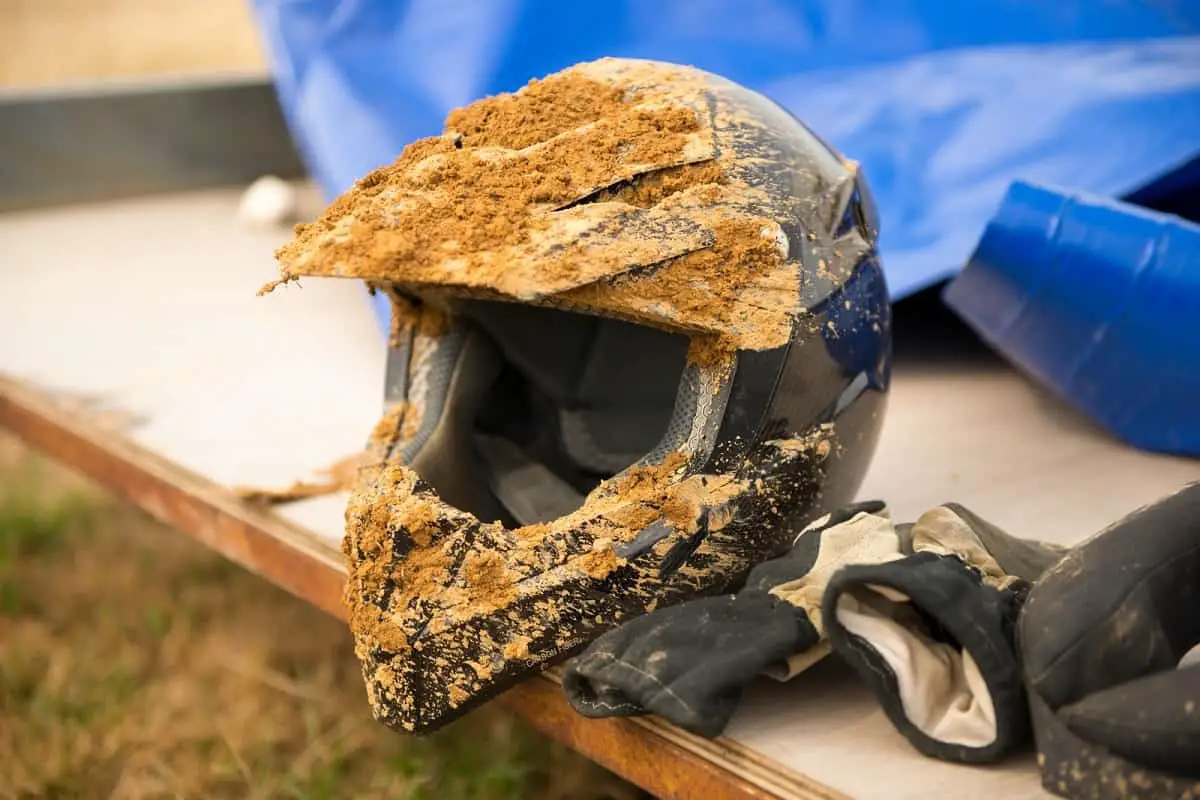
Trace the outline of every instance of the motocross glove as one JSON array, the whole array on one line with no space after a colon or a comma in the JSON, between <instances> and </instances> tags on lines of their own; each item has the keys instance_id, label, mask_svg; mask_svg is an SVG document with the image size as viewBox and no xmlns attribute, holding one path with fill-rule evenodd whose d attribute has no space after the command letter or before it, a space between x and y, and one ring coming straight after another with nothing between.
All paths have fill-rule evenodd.
<instances>
[{"instance_id":1,"label":"motocross glove","mask_svg":"<svg viewBox=\"0 0 1200 800\"><path fill-rule=\"evenodd\" d=\"M1141 798L1200 798L1200 663L1185 664L1200 639L1200 483L1191 483L1174 494L1135 511L1074 548L1033 587L1019 624L1018 637L1044 788L1063 797L1102 800L1137 800Z\"/></svg>"},{"instance_id":2,"label":"motocross glove","mask_svg":"<svg viewBox=\"0 0 1200 800\"><path fill-rule=\"evenodd\" d=\"M833 649L872 687L890 721L920 753L940 759L970 764L997 761L1029 737L1029 718L1018 660L1014 650L1014 627L1032 581L1064 554L1063 548L1014 538L958 504L945 504L927 511L914 524L897 528L906 557L883 563L846 566L830 580L823 603L825 625Z\"/></svg>"}]
</instances>

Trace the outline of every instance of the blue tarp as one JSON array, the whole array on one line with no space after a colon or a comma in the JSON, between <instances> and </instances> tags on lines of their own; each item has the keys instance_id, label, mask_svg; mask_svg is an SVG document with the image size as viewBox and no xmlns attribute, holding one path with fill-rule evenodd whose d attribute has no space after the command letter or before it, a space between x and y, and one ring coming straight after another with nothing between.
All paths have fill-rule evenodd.
<instances>
[{"instance_id":1,"label":"blue tarp","mask_svg":"<svg viewBox=\"0 0 1200 800\"><path fill-rule=\"evenodd\" d=\"M1143 2L972 0L952 4L938 0L319 0L253 0L287 117L315 179L330 197L373 168L389 162L413 139L438 133L447 111L486 95L518 88L532 78L604 55L650 58L694 65L736 80L779 101L842 151L863 164L881 210L883 263L896 299L950 275L964 263L1014 178L1121 198L1169 173L1200 152L1200 3L1190 0Z\"/></svg>"},{"instance_id":2,"label":"blue tarp","mask_svg":"<svg viewBox=\"0 0 1200 800\"><path fill-rule=\"evenodd\" d=\"M1027 373L1129 443L1145 449L1200 456L1200 226L1178 216L1106 198L1015 181L963 271L945 288L944 300L992 346Z\"/></svg>"}]
</instances>

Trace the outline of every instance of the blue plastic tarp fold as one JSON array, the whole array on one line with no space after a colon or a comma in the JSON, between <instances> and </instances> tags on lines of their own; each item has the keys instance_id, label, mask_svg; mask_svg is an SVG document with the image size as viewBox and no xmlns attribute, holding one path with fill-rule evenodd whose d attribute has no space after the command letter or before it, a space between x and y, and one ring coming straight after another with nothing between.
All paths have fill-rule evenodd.
<instances>
[{"instance_id":1,"label":"blue plastic tarp fold","mask_svg":"<svg viewBox=\"0 0 1200 800\"><path fill-rule=\"evenodd\" d=\"M1180 217L1097 196L1015 181L988 226L967 266L946 288L943 299L994 348L1031 377L1077 407L1118 438L1145 449L1200 457L1200 225Z\"/></svg>"}]
</instances>

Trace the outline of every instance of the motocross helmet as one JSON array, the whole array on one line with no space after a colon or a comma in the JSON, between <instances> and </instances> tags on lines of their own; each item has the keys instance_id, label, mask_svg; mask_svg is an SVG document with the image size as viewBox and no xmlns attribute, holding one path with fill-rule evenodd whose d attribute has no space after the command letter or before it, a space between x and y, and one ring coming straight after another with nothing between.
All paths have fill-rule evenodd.
<instances>
[{"instance_id":1,"label":"motocross helmet","mask_svg":"<svg viewBox=\"0 0 1200 800\"><path fill-rule=\"evenodd\" d=\"M384 416L374 432L346 513L347 604L373 711L380 721L400 731L430 732L536 671L555 663L634 614L736 586L752 566L780 552L810 520L853 499L875 450L888 388L891 353L890 304L876 248L877 216L862 173L782 108L757 93L697 69L649 61L602 58L452 112L443 135L415 142L396 161L361 180L277 253L284 282L302 276L356 278L392 299L394 310Z\"/></svg>"}]
</instances>

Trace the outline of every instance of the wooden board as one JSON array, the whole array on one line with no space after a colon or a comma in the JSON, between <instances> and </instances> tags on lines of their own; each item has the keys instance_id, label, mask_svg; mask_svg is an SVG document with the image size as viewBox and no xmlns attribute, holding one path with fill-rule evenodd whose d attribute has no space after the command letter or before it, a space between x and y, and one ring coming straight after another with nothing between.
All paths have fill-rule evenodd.
<instances>
[{"instance_id":1,"label":"wooden board","mask_svg":"<svg viewBox=\"0 0 1200 800\"><path fill-rule=\"evenodd\" d=\"M235 190L0 216L0 411L0 423L161 518L331 613L340 614L342 497L320 498L264 513L236 501L231 485L284 485L357 450L380 412L384 343L365 296L357 285L315 279L259 299L254 291L274 274L271 252L287 233L246 233L234 224ZM992 358L950 358L936 349L902 353L879 454L861 494L887 498L897 518L911 518L928 506L953 498L1019 534L1069 542L1088 534L1113 518L1200 475L1200 464L1131 451L1109 440ZM655 719L588 721L572 713L550 674L531 679L499 700L547 733L660 796L678 798L771 797L806 798L1044 797L1030 757L987 771L943 764L920 757L893 731L866 692L833 660L787 684L758 683L721 740L701 741Z\"/></svg>"}]
</instances>

